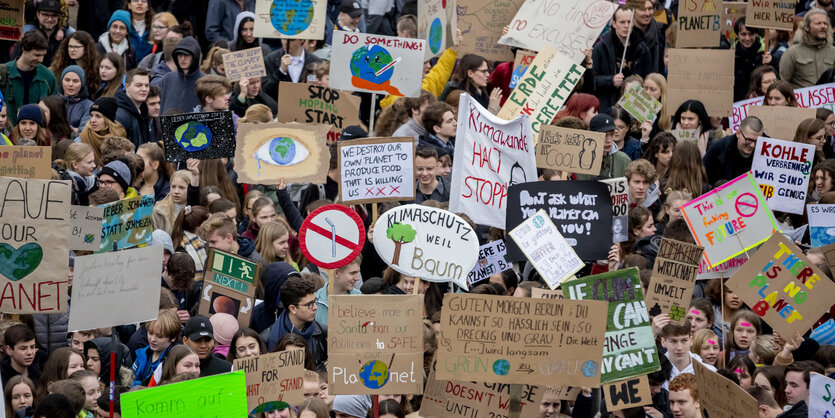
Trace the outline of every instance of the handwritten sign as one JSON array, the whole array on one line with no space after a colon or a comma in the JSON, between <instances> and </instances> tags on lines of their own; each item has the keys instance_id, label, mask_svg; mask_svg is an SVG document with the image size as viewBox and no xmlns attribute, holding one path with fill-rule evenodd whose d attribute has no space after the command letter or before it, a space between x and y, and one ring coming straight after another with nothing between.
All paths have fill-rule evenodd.
<instances>
[{"instance_id":1,"label":"handwritten sign","mask_svg":"<svg viewBox=\"0 0 835 418\"><path fill-rule=\"evenodd\" d=\"M509 120L521 115L527 115L531 117L531 128L534 134L538 134L541 125L549 125L570 94L584 72L585 68L572 62L570 58L545 45L538 54L518 83L517 87L513 90L497 115L501 118Z\"/></svg>"},{"instance_id":2,"label":"handwritten sign","mask_svg":"<svg viewBox=\"0 0 835 418\"><path fill-rule=\"evenodd\" d=\"M338 89L412 97L419 97L421 88L423 64L427 48L426 40L412 39L334 30L330 79L329 83L330 87Z\"/></svg>"},{"instance_id":3,"label":"handwritten sign","mask_svg":"<svg viewBox=\"0 0 835 418\"><path fill-rule=\"evenodd\" d=\"M0 295L0 313L59 313L67 311L68 239L71 184L67 181L20 179L0 177L0 194L2 203L0 213L0 284L2 288Z\"/></svg>"},{"instance_id":4,"label":"handwritten sign","mask_svg":"<svg viewBox=\"0 0 835 418\"><path fill-rule=\"evenodd\" d=\"M330 152L325 143L331 125L320 124L284 123L250 124L239 124L237 131L237 146L235 150L235 167L239 183L262 184L277 184L282 177L289 183L299 183L310 182L324 185L327 175Z\"/></svg>"},{"instance_id":5,"label":"handwritten sign","mask_svg":"<svg viewBox=\"0 0 835 418\"><path fill-rule=\"evenodd\" d=\"M571 62L577 64L581 63L584 57L583 51L592 47L602 31L610 21L618 4L602 0L596 0L583 3L579 3L568 0L525 0L510 23L508 33L500 38L499 44L540 51L547 45L565 53Z\"/></svg>"},{"instance_id":6,"label":"handwritten sign","mask_svg":"<svg viewBox=\"0 0 835 418\"><path fill-rule=\"evenodd\" d=\"M531 288L531 298L536 299L564 299L563 291L559 289L556 290L537 288Z\"/></svg>"},{"instance_id":7,"label":"handwritten sign","mask_svg":"<svg viewBox=\"0 0 835 418\"><path fill-rule=\"evenodd\" d=\"M698 127L695 129L672 129L671 132L678 142L691 141L696 142L700 139L701 131Z\"/></svg>"},{"instance_id":8,"label":"handwritten sign","mask_svg":"<svg viewBox=\"0 0 835 418\"><path fill-rule=\"evenodd\" d=\"M331 394L418 394L423 393L423 346L422 333L423 297L419 295L377 295L371 296L349 295L331 295L329 299L328 324L330 324L328 336L328 368Z\"/></svg>"},{"instance_id":9,"label":"handwritten sign","mask_svg":"<svg viewBox=\"0 0 835 418\"><path fill-rule=\"evenodd\" d=\"M750 416L758 409L758 402L744 389L732 381L707 368L700 361L693 361L697 388L701 407L709 412L711 418L734 418Z\"/></svg>"},{"instance_id":10,"label":"handwritten sign","mask_svg":"<svg viewBox=\"0 0 835 418\"><path fill-rule=\"evenodd\" d=\"M747 27L771 29L791 31L795 28L793 26L795 13L796 1L788 0L751 0L748 5L745 22Z\"/></svg>"},{"instance_id":11,"label":"handwritten sign","mask_svg":"<svg viewBox=\"0 0 835 418\"><path fill-rule=\"evenodd\" d=\"M403 274L435 282L452 282L466 289L468 273L476 266L479 249L479 243L475 231L460 217L449 211L415 204L408 204L390 209L380 216L374 226L374 247L381 258L395 270Z\"/></svg>"},{"instance_id":12,"label":"handwritten sign","mask_svg":"<svg viewBox=\"0 0 835 418\"><path fill-rule=\"evenodd\" d=\"M777 223L751 173L749 172L713 190L694 199L680 208L697 245L705 247L704 258L708 268L712 268L768 240L774 232L778 231Z\"/></svg>"},{"instance_id":13,"label":"handwritten sign","mask_svg":"<svg viewBox=\"0 0 835 418\"><path fill-rule=\"evenodd\" d=\"M246 384L244 371L239 371L232 373L227 373L135 391L128 392L121 394L122 416L126 418L157 417L162 415L172 418L191 418L209 410L213 416L246 416L248 412L245 388Z\"/></svg>"},{"instance_id":14,"label":"handwritten sign","mask_svg":"<svg viewBox=\"0 0 835 418\"><path fill-rule=\"evenodd\" d=\"M100 207L78 206L72 205L69 213L70 231L68 244L70 250L76 250L99 251L101 247L101 235L103 224L103 219L104 209Z\"/></svg>"},{"instance_id":15,"label":"handwritten sign","mask_svg":"<svg viewBox=\"0 0 835 418\"><path fill-rule=\"evenodd\" d=\"M222 57L226 73L226 78L233 82L246 78L265 77L266 73L262 48L259 46L253 48L225 53Z\"/></svg>"},{"instance_id":16,"label":"handwritten sign","mask_svg":"<svg viewBox=\"0 0 835 418\"><path fill-rule=\"evenodd\" d=\"M327 0L317 0L301 1L283 0L281 1L256 1L255 8L254 36L261 38L312 39L319 40L325 39L325 33L327 22Z\"/></svg>"},{"instance_id":17,"label":"handwritten sign","mask_svg":"<svg viewBox=\"0 0 835 418\"><path fill-rule=\"evenodd\" d=\"M415 196L414 175L414 137L404 138L381 138L359 139L338 142L338 165L340 169L339 192L339 201L353 204L390 201L413 200Z\"/></svg>"},{"instance_id":18,"label":"handwritten sign","mask_svg":"<svg viewBox=\"0 0 835 418\"><path fill-rule=\"evenodd\" d=\"M539 134L539 139L536 145L536 159L538 168L548 168L573 173L599 175L604 154L603 150L605 139L605 133L599 133L586 130L580 130L546 125L542 125Z\"/></svg>"},{"instance_id":19,"label":"handwritten sign","mask_svg":"<svg viewBox=\"0 0 835 418\"><path fill-rule=\"evenodd\" d=\"M835 391L835 380L829 378L823 375L813 372L810 373L809 394L809 417L828 417L835 416L835 403L833 403L833 399Z\"/></svg>"},{"instance_id":20,"label":"handwritten sign","mask_svg":"<svg viewBox=\"0 0 835 418\"><path fill-rule=\"evenodd\" d=\"M513 69L511 76L511 80L508 87L511 89L515 88L518 83L532 63L537 54L522 49L517 50L514 62Z\"/></svg>"},{"instance_id":21,"label":"handwritten sign","mask_svg":"<svg viewBox=\"0 0 835 418\"><path fill-rule=\"evenodd\" d=\"M648 93L643 87L638 84L634 84L621 98L617 104L640 123L647 122L653 122L662 108L662 104Z\"/></svg>"},{"instance_id":22,"label":"handwritten sign","mask_svg":"<svg viewBox=\"0 0 835 418\"><path fill-rule=\"evenodd\" d=\"M102 328L135 323L156 319L159 311L159 281L155 279L160 273L163 261L163 250L160 245L78 257L75 260L72 294L73 307L70 311L68 329L72 331Z\"/></svg>"},{"instance_id":23,"label":"handwritten sign","mask_svg":"<svg viewBox=\"0 0 835 418\"><path fill-rule=\"evenodd\" d=\"M769 138L761 137L757 141L751 169L756 181L759 185L769 207L774 210L798 214L803 213L812 165L815 153L815 145L798 143Z\"/></svg>"},{"instance_id":24,"label":"handwritten sign","mask_svg":"<svg viewBox=\"0 0 835 418\"><path fill-rule=\"evenodd\" d=\"M437 360L437 377L442 379L519 384L534 382L545 385L561 385L596 386L600 384L600 360L603 354L604 335L606 326L606 303L597 301L579 301L517 298L502 296L446 293L444 297Z\"/></svg>"},{"instance_id":25,"label":"handwritten sign","mask_svg":"<svg viewBox=\"0 0 835 418\"><path fill-rule=\"evenodd\" d=\"M670 108L675 109L687 100L694 99L702 102L710 116L730 116L733 101L734 65L734 50L721 50L669 49L668 89L667 104Z\"/></svg>"},{"instance_id":26,"label":"handwritten sign","mask_svg":"<svg viewBox=\"0 0 835 418\"><path fill-rule=\"evenodd\" d=\"M783 106L753 106L748 108L748 115L757 117L763 122L764 128L764 133L770 137L790 141L794 138L797 127L803 120L811 118L814 119L816 113L815 109L809 108L799 108Z\"/></svg>"},{"instance_id":27,"label":"handwritten sign","mask_svg":"<svg viewBox=\"0 0 835 418\"><path fill-rule=\"evenodd\" d=\"M595 181L543 181L517 185L510 187L508 199L507 229L511 230L541 209L545 210L548 216L559 229L560 233L574 249L579 257L584 260L598 260L607 258L612 238L612 206L608 188L605 184ZM512 261L524 260L523 255L516 244L508 241L508 259Z\"/></svg>"},{"instance_id":28,"label":"handwritten sign","mask_svg":"<svg viewBox=\"0 0 835 418\"><path fill-rule=\"evenodd\" d=\"M506 259L506 246L504 240L497 240L481 246L479 250L478 260L476 265L468 275L467 279L469 286L482 280L488 279L490 276L501 273L513 267Z\"/></svg>"},{"instance_id":29,"label":"handwritten sign","mask_svg":"<svg viewBox=\"0 0 835 418\"><path fill-rule=\"evenodd\" d=\"M713 268L709 268L703 254L699 264L699 268L697 276L697 280L706 280L716 278L730 278L749 258L744 254L733 257Z\"/></svg>"},{"instance_id":30,"label":"handwritten sign","mask_svg":"<svg viewBox=\"0 0 835 418\"><path fill-rule=\"evenodd\" d=\"M821 247L835 243L835 205L831 204L810 204L806 206L809 223L811 243L813 247Z\"/></svg>"},{"instance_id":31,"label":"handwritten sign","mask_svg":"<svg viewBox=\"0 0 835 418\"><path fill-rule=\"evenodd\" d=\"M652 405L652 397L648 377L644 375L602 385L602 389L608 411L615 411L645 405Z\"/></svg>"},{"instance_id":32,"label":"handwritten sign","mask_svg":"<svg viewBox=\"0 0 835 418\"><path fill-rule=\"evenodd\" d=\"M461 94L459 104L459 114L452 177L459 180L452 182L450 194L449 208L452 213L466 213L474 223L504 229L507 206L508 187L515 184L528 182L537 179L531 123L527 116L521 115L510 121L503 120L493 115L468 95Z\"/></svg>"},{"instance_id":33,"label":"handwritten sign","mask_svg":"<svg viewBox=\"0 0 835 418\"><path fill-rule=\"evenodd\" d=\"M446 49L453 45L457 29L457 23L456 0L426 0L418 2L418 38L425 40L428 48L426 50L426 60L438 55Z\"/></svg>"},{"instance_id":34,"label":"handwritten sign","mask_svg":"<svg viewBox=\"0 0 835 418\"><path fill-rule=\"evenodd\" d=\"M271 407L279 402L283 402L293 405L298 405L304 401L305 349L281 351L248 358L239 358L234 361L234 370L241 370L245 372L247 403L247 407L252 415L257 414L256 410L260 406L266 410L271 410Z\"/></svg>"},{"instance_id":35,"label":"handwritten sign","mask_svg":"<svg viewBox=\"0 0 835 418\"><path fill-rule=\"evenodd\" d=\"M133 247L150 242L153 229L153 209L155 202L154 195L143 195L98 206L103 208L103 224L101 230L101 241L100 252L113 251Z\"/></svg>"},{"instance_id":36,"label":"handwritten sign","mask_svg":"<svg viewBox=\"0 0 835 418\"><path fill-rule=\"evenodd\" d=\"M544 210L540 210L535 214L524 221L508 233L525 256L529 260L546 283L553 289L559 286L561 282L583 268L584 264L561 234Z\"/></svg>"},{"instance_id":37,"label":"handwritten sign","mask_svg":"<svg viewBox=\"0 0 835 418\"><path fill-rule=\"evenodd\" d=\"M517 12L522 0L456 0L457 10L458 28L461 32L464 41L455 47L461 57L468 52L479 55L490 61L508 61L515 58L509 47L498 43L504 27Z\"/></svg>"},{"instance_id":38,"label":"handwritten sign","mask_svg":"<svg viewBox=\"0 0 835 418\"><path fill-rule=\"evenodd\" d=\"M741 17L746 16L747 2L726 2L728 1L722 3L724 8L724 18L722 21L722 26L721 33L730 41L736 40L736 35L733 29L734 23Z\"/></svg>"},{"instance_id":39,"label":"handwritten sign","mask_svg":"<svg viewBox=\"0 0 835 418\"><path fill-rule=\"evenodd\" d=\"M645 299L648 306L650 315L667 314L673 322L683 323L686 315L686 310L689 306L696 280L699 264L703 251L702 247L666 238L662 238L652 271Z\"/></svg>"},{"instance_id":40,"label":"handwritten sign","mask_svg":"<svg viewBox=\"0 0 835 418\"><path fill-rule=\"evenodd\" d=\"M214 249L210 249L209 257L203 283L202 296L199 306L198 314L208 317L219 312L234 316L242 327L248 326L255 302L255 293L260 272L261 265L233 254Z\"/></svg>"},{"instance_id":41,"label":"handwritten sign","mask_svg":"<svg viewBox=\"0 0 835 418\"><path fill-rule=\"evenodd\" d=\"M832 302L831 296L835 290L835 284L806 257L803 252L780 233L775 233L726 284L731 290L757 314L782 335L791 335L795 332L805 333L823 313L827 312Z\"/></svg>"},{"instance_id":42,"label":"handwritten sign","mask_svg":"<svg viewBox=\"0 0 835 418\"><path fill-rule=\"evenodd\" d=\"M204 159L231 158L235 152L235 129L231 110L216 112L192 113L160 117L161 134L164 144L166 158L167 162L181 162L189 158Z\"/></svg>"},{"instance_id":43,"label":"handwritten sign","mask_svg":"<svg viewBox=\"0 0 835 418\"><path fill-rule=\"evenodd\" d=\"M601 180L608 187L612 204L612 227L613 243L623 242L628 240L628 206L627 181L625 177Z\"/></svg>"},{"instance_id":44,"label":"handwritten sign","mask_svg":"<svg viewBox=\"0 0 835 418\"><path fill-rule=\"evenodd\" d=\"M4 6L0 12L0 35L0 39L7 40L17 41L21 39L23 35L24 17L24 6L25 0L8 0L4 2L5 8Z\"/></svg>"},{"instance_id":45,"label":"handwritten sign","mask_svg":"<svg viewBox=\"0 0 835 418\"><path fill-rule=\"evenodd\" d=\"M10 146L2 145L0 148L0 176L28 179L42 179L47 180L51 178L52 171L51 167L52 155L52 148L48 146ZM7 39L2 36L3 26L0 24L0 39Z\"/></svg>"},{"instance_id":46,"label":"handwritten sign","mask_svg":"<svg viewBox=\"0 0 835 418\"><path fill-rule=\"evenodd\" d=\"M794 93L800 108L825 108L831 110L835 110L835 83L817 85L799 89L794 89ZM764 101L764 96L754 98L733 103L733 112L729 120L730 129L736 130L743 119L748 116L749 108L762 105ZM790 140L795 135L793 130L788 138L780 138Z\"/></svg>"},{"instance_id":47,"label":"handwritten sign","mask_svg":"<svg viewBox=\"0 0 835 418\"><path fill-rule=\"evenodd\" d=\"M628 378L643 375L660 369L660 365L649 318L643 295L638 269L633 267L612 272L584 277L569 281L561 285L568 299L577 300L591 300L608 301L608 320L601 371L602 375L601 383L609 383Z\"/></svg>"},{"instance_id":48,"label":"handwritten sign","mask_svg":"<svg viewBox=\"0 0 835 418\"><path fill-rule=\"evenodd\" d=\"M679 3L678 14L678 32L676 42L676 48L711 47L719 46L722 26L721 23L724 18L724 9L720 0L706 0L697 3L692 1Z\"/></svg>"},{"instance_id":49,"label":"handwritten sign","mask_svg":"<svg viewBox=\"0 0 835 418\"><path fill-rule=\"evenodd\" d=\"M313 84L281 82L278 91L278 102L284 104L278 108L277 122L295 122L311 124L322 124L331 125L327 137L327 144L336 143L341 136L342 131L349 126L360 125L359 114L360 98L349 93Z\"/></svg>"}]
</instances>

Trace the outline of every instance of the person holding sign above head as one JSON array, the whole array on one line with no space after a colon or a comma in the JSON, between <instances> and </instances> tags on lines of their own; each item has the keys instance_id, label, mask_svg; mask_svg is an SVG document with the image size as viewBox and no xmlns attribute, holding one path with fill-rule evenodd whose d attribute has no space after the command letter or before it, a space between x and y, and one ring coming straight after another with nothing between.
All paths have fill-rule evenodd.
<instances>
[{"instance_id":1,"label":"person holding sign above head","mask_svg":"<svg viewBox=\"0 0 835 418\"><path fill-rule=\"evenodd\" d=\"M691 352L691 348L693 343L693 339L690 334L690 326L689 322L685 321L684 325L672 322L665 325L661 331L661 344L667 351L666 355L672 364L671 378L688 373L694 373L693 361L698 361L712 371L716 371L716 367L703 363L700 356ZM669 386L671 401L673 389L671 385Z\"/></svg>"},{"instance_id":2,"label":"person holding sign above head","mask_svg":"<svg viewBox=\"0 0 835 418\"><path fill-rule=\"evenodd\" d=\"M182 342L196 353L199 358L200 377L210 376L228 372L232 369L231 363L225 361L211 354L215 345L213 325L209 319L201 315L197 315L189 319L184 326L183 331Z\"/></svg>"},{"instance_id":3,"label":"person holding sign above head","mask_svg":"<svg viewBox=\"0 0 835 418\"><path fill-rule=\"evenodd\" d=\"M263 91L262 86L262 77L253 77L251 78L244 78L239 81L238 85L233 91L233 98L230 102L230 109L239 117L244 117L251 106L258 104L268 107L272 114L270 118L277 113L277 102Z\"/></svg>"},{"instance_id":4,"label":"person holding sign above head","mask_svg":"<svg viewBox=\"0 0 835 418\"><path fill-rule=\"evenodd\" d=\"M278 97L278 92L279 82L285 82L302 83L306 82L315 64L321 61L318 57L305 51L303 39L287 39L282 41L284 47L272 52L264 57L265 65L267 76L263 81L262 90L270 97Z\"/></svg>"},{"instance_id":5,"label":"person holding sign above head","mask_svg":"<svg viewBox=\"0 0 835 418\"><path fill-rule=\"evenodd\" d=\"M670 411L675 418L702 418L695 375L691 373L682 374L673 378L669 384L669 389Z\"/></svg>"},{"instance_id":6,"label":"person holding sign above head","mask_svg":"<svg viewBox=\"0 0 835 418\"><path fill-rule=\"evenodd\" d=\"M786 367L785 372L785 392L787 405L791 405L791 408L778 416L778 418L804 418L808 416L808 411L810 372L815 372L820 374L824 374L824 369L816 361L798 361Z\"/></svg>"},{"instance_id":7,"label":"person holding sign above head","mask_svg":"<svg viewBox=\"0 0 835 418\"><path fill-rule=\"evenodd\" d=\"M291 332L302 336L306 341L317 368L324 368L327 360L327 326L319 323L315 319L318 306L316 299L316 285L312 279L299 276L290 276L280 288L280 300L285 308L273 325L261 333L262 338L266 341L268 350L272 352L281 337Z\"/></svg>"},{"instance_id":8,"label":"person holding sign above head","mask_svg":"<svg viewBox=\"0 0 835 418\"><path fill-rule=\"evenodd\" d=\"M450 184L448 179L436 175L436 170L438 162L438 151L433 147L420 146L416 149L415 154L416 191L415 196L415 203L419 204L427 200L434 200L440 202L445 202L449 201L450 191Z\"/></svg>"},{"instance_id":9,"label":"person holding sign above head","mask_svg":"<svg viewBox=\"0 0 835 418\"><path fill-rule=\"evenodd\" d=\"M750 115L742 121L736 133L717 140L709 147L703 159L704 165L707 172L708 183L715 187L720 180L731 180L751 170L755 146L758 138L763 135L763 122L758 118Z\"/></svg>"},{"instance_id":10,"label":"person holding sign above head","mask_svg":"<svg viewBox=\"0 0 835 418\"><path fill-rule=\"evenodd\" d=\"M796 43L791 46L782 56L780 60L780 78L787 81L795 88L808 87L814 85L826 70L832 67L835 62L835 48L832 41L832 30L827 12L821 9L812 9L804 15L803 24L795 34Z\"/></svg>"},{"instance_id":11,"label":"person holding sign above head","mask_svg":"<svg viewBox=\"0 0 835 418\"><path fill-rule=\"evenodd\" d=\"M346 265L333 270L332 283L327 283L316 292L316 304L318 308L315 317L316 321L321 324L327 326L328 322L328 295L358 295L362 292L355 288L356 283L361 279L360 272L360 266L362 262L362 255L358 255L357 257Z\"/></svg>"},{"instance_id":12,"label":"person holding sign above head","mask_svg":"<svg viewBox=\"0 0 835 418\"><path fill-rule=\"evenodd\" d=\"M596 179L600 180L612 178L623 177L626 168L631 162L629 157L614 145L616 127L613 117L605 113L601 113L592 117L589 123L589 130L595 132L605 133L603 149L603 157L599 176L580 174L576 174L577 180L589 180Z\"/></svg>"},{"instance_id":13,"label":"person holding sign above head","mask_svg":"<svg viewBox=\"0 0 835 418\"><path fill-rule=\"evenodd\" d=\"M457 129L457 122L451 106L443 102L430 104L423 113L422 118L423 125L428 131L426 135L421 136L418 145L421 146L429 146L436 149L439 156L446 155L453 156L454 150L454 139Z\"/></svg>"}]
</instances>

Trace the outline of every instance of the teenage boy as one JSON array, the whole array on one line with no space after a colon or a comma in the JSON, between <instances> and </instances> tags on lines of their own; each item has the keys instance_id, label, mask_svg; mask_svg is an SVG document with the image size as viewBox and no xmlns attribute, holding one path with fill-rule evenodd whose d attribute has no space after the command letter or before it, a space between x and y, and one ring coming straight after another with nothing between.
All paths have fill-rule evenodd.
<instances>
[{"instance_id":1,"label":"teenage boy","mask_svg":"<svg viewBox=\"0 0 835 418\"><path fill-rule=\"evenodd\" d=\"M181 324L177 315L169 310L161 310L157 319L147 322L146 327L149 346L136 350L135 355L136 359L133 364L132 369L134 376L133 386L147 385L154 372L160 364L162 364L168 352L177 340L181 328Z\"/></svg>"},{"instance_id":2,"label":"teenage boy","mask_svg":"<svg viewBox=\"0 0 835 418\"><path fill-rule=\"evenodd\" d=\"M816 372L823 375L825 372L822 366L814 361L808 360L806 361L799 361L791 364L785 368L785 385L786 403L792 407L777 418L783 418L808 417L808 411L810 372Z\"/></svg>"},{"instance_id":3,"label":"teenage boy","mask_svg":"<svg viewBox=\"0 0 835 418\"><path fill-rule=\"evenodd\" d=\"M197 354L200 360L200 377L210 376L230 372L232 368L232 364L218 357L212 355L212 351L215 345L213 327L209 319L204 316L198 315L189 319L184 328L182 340L183 344L193 349Z\"/></svg>"},{"instance_id":4,"label":"teenage boy","mask_svg":"<svg viewBox=\"0 0 835 418\"><path fill-rule=\"evenodd\" d=\"M11 326L7 329L4 335L4 350L6 357L0 361L0 375L2 375L2 383L4 388L9 380L14 376L21 375L27 377L37 384L41 375L41 371L38 365L34 361L37 353L36 342L36 336L33 330L28 326L24 324L19 324Z\"/></svg>"},{"instance_id":5,"label":"teenage boy","mask_svg":"<svg viewBox=\"0 0 835 418\"><path fill-rule=\"evenodd\" d=\"M315 293L317 309L315 319L319 324L328 325L328 295L354 295L361 294L361 291L354 288L355 285L360 278L360 267L363 256L359 255L348 264L333 271L333 282L332 287L328 293L328 282Z\"/></svg>"},{"instance_id":6,"label":"teenage boy","mask_svg":"<svg viewBox=\"0 0 835 418\"><path fill-rule=\"evenodd\" d=\"M457 128L457 124L453 109L450 105L444 102L438 102L428 106L423 113L422 120L423 125L428 132L427 134L420 137L419 146L430 146L436 149L439 156L446 155L453 156L454 150L454 139Z\"/></svg>"},{"instance_id":7,"label":"teenage boy","mask_svg":"<svg viewBox=\"0 0 835 418\"><path fill-rule=\"evenodd\" d=\"M689 321L685 321L684 326L677 323L669 323L662 328L661 333L661 342L663 346L667 351L666 355L672 364L671 378L674 378L681 374L687 373L694 374L693 360L701 362L700 356L690 351L693 341L690 332L691 326ZM716 372L716 368L710 365L704 364L705 367Z\"/></svg>"},{"instance_id":8,"label":"teenage boy","mask_svg":"<svg viewBox=\"0 0 835 418\"><path fill-rule=\"evenodd\" d=\"M670 411L675 418L702 418L695 375L690 373L684 373L672 379L669 385Z\"/></svg>"},{"instance_id":9,"label":"teenage boy","mask_svg":"<svg viewBox=\"0 0 835 418\"><path fill-rule=\"evenodd\" d=\"M263 263L265 262L258 252L255 251L255 244L253 240L242 236L238 236L237 230L234 219L223 213L214 213L200 226L200 236L207 242L209 247L232 253L248 259L254 262Z\"/></svg>"},{"instance_id":10,"label":"teenage boy","mask_svg":"<svg viewBox=\"0 0 835 418\"><path fill-rule=\"evenodd\" d=\"M201 112L208 112L225 111L229 109L229 97L232 90L232 85L230 81L224 77L213 75L207 75L197 80L195 87L197 96L201 104Z\"/></svg>"},{"instance_id":11,"label":"teenage boy","mask_svg":"<svg viewBox=\"0 0 835 418\"><path fill-rule=\"evenodd\" d=\"M195 83L205 75L200 69L201 56L199 43L190 35L179 42L173 52L173 57L176 64L177 70L164 75L158 84L162 91L161 110L163 114L168 110L175 109L182 113L187 113L199 111L200 105L196 92Z\"/></svg>"},{"instance_id":12,"label":"teenage boy","mask_svg":"<svg viewBox=\"0 0 835 418\"><path fill-rule=\"evenodd\" d=\"M782 413L782 410L777 402L770 392L758 386L751 386L745 389L749 394L757 400L758 404L758 418L775 418Z\"/></svg>"},{"instance_id":13,"label":"teenage boy","mask_svg":"<svg viewBox=\"0 0 835 418\"><path fill-rule=\"evenodd\" d=\"M149 92L150 82L150 78L147 70L134 68L126 73L126 80L125 89L117 92L115 96L118 107L116 114L116 121L122 124L126 131L128 137L133 143L136 149L143 143L149 142L149 127L150 117L148 107L146 102Z\"/></svg>"},{"instance_id":14,"label":"teenage boy","mask_svg":"<svg viewBox=\"0 0 835 418\"><path fill-rule=\"evenodd\" d=\"M307 278L299 276L291 276L280 288L279 300L285 308L273 325L261 334L262 338L268 342L268 350L272 351L280 338L291 332L302 336L306 341L311 354L318 368L323 368L327 360L327 326L319 323L315 319L317 308L315 292L316 285L312 278Z\"/></svg>"},{"instance_id":15,"label":"teenage boy","mask_svg":"<svg viewBox=\"0 0 835 418\"><path fill-rule=\"evenodd\" d=\"M415 156L416 186L415 203L419 204L427 200L434 200L440 202L445 202L449 201L450 195L450 184L448 179L436 175L436 170L438 163L438 153L435 148L423 146L420 146L416 149Z\"/></svg>"}]
</instances>

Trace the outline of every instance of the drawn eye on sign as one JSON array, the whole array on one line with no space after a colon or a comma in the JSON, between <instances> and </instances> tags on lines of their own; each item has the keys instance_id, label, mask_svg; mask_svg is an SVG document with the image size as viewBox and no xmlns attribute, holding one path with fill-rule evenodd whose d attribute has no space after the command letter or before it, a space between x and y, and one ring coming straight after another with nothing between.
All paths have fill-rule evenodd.
<instances>
[{"instance_id":1,"label":"drawn eye on sign","mask_svg":"<svg viewBox=\"0 0 835 418\"><path fill-rule=\"evenodd\" d=\"M321 184L325 182L330 154L325 143L330 126L320 124L271 123L267 124L241 124L238 128L238 138L235 156L235 167L239 182L259 184L276 184L282 177L288 182L312 182Z\"/></svg>"}]
</instances>

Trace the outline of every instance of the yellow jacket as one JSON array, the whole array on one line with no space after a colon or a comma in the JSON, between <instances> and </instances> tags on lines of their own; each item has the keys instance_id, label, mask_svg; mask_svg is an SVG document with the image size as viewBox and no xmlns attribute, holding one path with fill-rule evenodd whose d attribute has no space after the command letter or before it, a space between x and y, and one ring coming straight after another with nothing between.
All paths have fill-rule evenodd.
<instances>
[{"instance_id":1,"label":"yellow jacket","mask_svg":"<svg viewBox=\"0 0 835 418\"><path fill-rule=\"evenodd\" d=\"M451 75L453 69L457 58L457 54L453 49L449 48L444 51L434 67L430 71L422 80L421 88L431 93L436 97L440 96ZM390 95L383 98L380 102L380 106L383 110L402 96Z\"/></svg>"}]
</instances>

